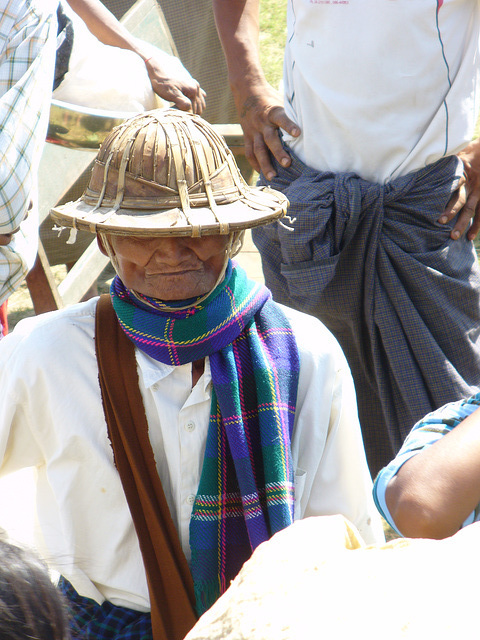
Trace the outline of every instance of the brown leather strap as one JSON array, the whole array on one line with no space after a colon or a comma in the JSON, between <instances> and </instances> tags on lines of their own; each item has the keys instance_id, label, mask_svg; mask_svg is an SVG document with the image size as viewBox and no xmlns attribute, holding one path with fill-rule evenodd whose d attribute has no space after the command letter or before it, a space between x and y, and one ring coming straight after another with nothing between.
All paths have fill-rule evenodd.
<instances>
[{"instance_id":1,"label":"brown leather strap","mask_svg":"<svg viewBox=\"0 0 480 640\"><path fill-rule=\"evenodd\" d=\"M190 571L175 528L157 471L153 452L149 438L147 421L138 382L138 375L133 343L126 336L119 325L109 295L103 295L97 304L95 342L104 411L117 469L120 475L138 537L145 567L150 596L153 633L154 640L182 640L196 622L194 589Z\"/></svg>"}]
</instances>

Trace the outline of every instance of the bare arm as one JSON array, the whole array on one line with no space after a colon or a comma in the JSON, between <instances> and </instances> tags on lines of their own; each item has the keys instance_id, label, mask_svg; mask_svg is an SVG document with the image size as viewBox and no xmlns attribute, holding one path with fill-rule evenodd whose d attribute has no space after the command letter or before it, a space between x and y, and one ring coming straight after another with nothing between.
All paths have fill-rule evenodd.
<instances>
[{"instance_id":1,"label":"bare arm","mask_svg":"<svg viewBox=\"0 0 480 640\"><path fill-rule=\"evenodd\" d=\"M386 490L385 497L388 508L397 527L402 534L409 537L424 537L440 539L450 536L457 532L468 516L476 509L480 502L480 409L477 409L450 432L433 444L408 460L389 483Z\"/></svg>"},{"instance_id":2,"label":"bare arm","mask_svg":"<svg viewBox=\"0 0 480 640\"><path fill-rule=\"evenodd\" d=\"M300 133L299 127L286 116L281 97L266 81L259 59L259 0L212 0L217 27L227 61L230 82L240 120L245 136L245 153L252 166L270 179L275 175L269 156L269 150L283 166L290 165L290 158L283 148L277 130L282 128L297 137Z\"/></svg>"},{"instance_id":3,"label":"bare arm","mask_svg":"<svg viewBox=\"0 0 480 640\"><path fill-rule=\"evenodd\" d=\"M179 109L201 113L205 106L205 93L197 82L187 73L172 72L165 63L154 51L149 44L131 35L128 31L102 3L100 0L67 0L71 7L85 23L92 34L104 44L132 51L143 59L154 91L162 98L175 104Z\"/></svg>"}]
</instances>

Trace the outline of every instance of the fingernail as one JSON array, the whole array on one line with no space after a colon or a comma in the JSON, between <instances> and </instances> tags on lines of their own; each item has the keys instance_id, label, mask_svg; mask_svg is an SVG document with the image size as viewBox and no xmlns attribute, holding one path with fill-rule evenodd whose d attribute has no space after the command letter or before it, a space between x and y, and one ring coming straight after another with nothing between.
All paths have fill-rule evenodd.
<instances>
[{"instance_id":1,"label":"fingernail","mask_svg":"<svg viewBox=\"0 0 480 640\"><path fill-rule=\"evenodd\" d=\"M272 172L270 172L266 174L266 178L269 182L270 181L274 178L275 174Z\"/></svg>"},{"instance_id":2,"label":"fingernail","mask_svg":"<svg viewBox=\"0 0 480 640\"><path fill-rule=\"evenodd\" d=\"M290 162L288 158L282 158L281 161L281 165L284 167L290 166L289 165Z\"/></svg>"},{"instance_id":3,"label":"fingernail","mask_svg":"<svg viewBox=\"0 0 480 640\"><path fill-rule=\"evenodd\" d=\"M452 234L453 239L457 240L460 236L460 232L458 231L454 231Z\"/></svg>"},{"instance_id":4,"label":"fingernail","mask_svg":"<svg viewBox=\"0 0 480 640\"><path fill-rule=\"evenodd\" d=\"M447 222L447 218L446 216L442 216L439 218L439 222L443 224Z\"/></svg>"},{"instance_id":5,"label":"fingernail","mask_svg":"<svg viewBox=\"0 0 480 640\"><path fill-rule=\"evenodd\" d=\"M291 135L296 137L297 136L300 134L300 130L297 128L293 128L291 131Z\"/></svg>"}]
</instances>

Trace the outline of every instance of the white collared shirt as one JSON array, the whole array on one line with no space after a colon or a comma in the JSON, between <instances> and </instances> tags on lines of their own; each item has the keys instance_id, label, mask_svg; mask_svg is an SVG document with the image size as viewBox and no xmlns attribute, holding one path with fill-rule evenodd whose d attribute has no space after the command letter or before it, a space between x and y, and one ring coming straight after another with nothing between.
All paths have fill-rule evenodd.
<instances>
[{"instance_id":1,"label":"white collared shirt","mask_svg":"<svg viewBox=\"0 0 480 640\"><path fill-rule=\"evenodd\" d=\"M66 309L22 321L0 344L0 455L3 459L2 475L30 465L36 468L37 490L38 544L52 567L67 577L81 595L140 610L149 609L148 592L141 554L121 482L114 465L102 408L94 346L94 328L96 299ZM325 327L312 317L284 308L297 338L301 363L299 389L292 450L296 476L295 518L341 513L357 526L367 543L382 539L382 527L371 496L371 481L364 454L351 375L340 347ZM207 432L211 398L211 378L208 358L203 375L192 390L191 385L191 365L173 367L159 363L137 350L139 381L150 431L150 437L164 491L185 552L189 558L189 520L199 480Z\"/></svg>"}]
</instances>

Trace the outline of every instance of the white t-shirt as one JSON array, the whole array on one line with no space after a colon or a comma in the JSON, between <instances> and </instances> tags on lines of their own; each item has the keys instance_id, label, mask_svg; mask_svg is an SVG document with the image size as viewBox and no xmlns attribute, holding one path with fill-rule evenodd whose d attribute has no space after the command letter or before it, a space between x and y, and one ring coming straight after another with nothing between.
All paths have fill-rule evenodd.
<instances>
[{"instance_id":1,"label":"white t-shirt","mask_svg":"<svg viewBox=\"0 0 480 640\"><path fill-rule=\"evenodd\" d=\"M300 139L285 138L293 150L306 164L318 170L353 171L365 179L382 183L436 161L443 156L457 153L472 137L478 108L480 5L478 0L291 0L288 6L288 32L284 71L285 104L287 115L303 129Z\"/></svg>"},{"instance_id":2,"label":"white t-shirt","mask_svg":"<svg viewBox=\"0 0 480 640\"><path fill-rule=\"evenodd\" d=\"M95 306L97 298L66 309L22 321L0 344L0 455L2 475L30 465L36 467L37 489L38 544L51 566L65 576L81 595L139 610L149 610L148 590L138 541L118 473L115 469L102 407L94 345ZM295 518L341 513L356 525L367 543L382 539L383 531L371 494L371 481L363 450L352 379L340 346L324 326L312 317L285 309L297 336L301 363L299 390L292 449L296 478ZM137 351L139 381L159 474L185 554L189 557L189 524L192 506L199 482L211 403L211 378L208 360L203 375L192 390L190 364L177 367L166 366Z\"/></svg>"}]
</instances>

